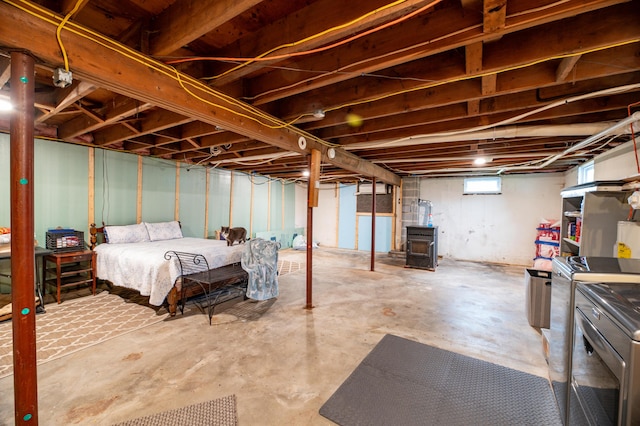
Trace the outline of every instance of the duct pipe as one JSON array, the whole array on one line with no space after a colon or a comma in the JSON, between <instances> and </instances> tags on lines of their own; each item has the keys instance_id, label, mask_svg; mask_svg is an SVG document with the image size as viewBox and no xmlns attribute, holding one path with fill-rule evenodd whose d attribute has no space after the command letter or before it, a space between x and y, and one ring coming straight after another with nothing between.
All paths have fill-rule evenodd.
<instances>
[{"instance_id":1,"label":"duct pipe","mask_svg":"<svg viewBox=\"0 0 640 426\"><path fill-rule=\"evenodd\" d=\"M504 167L499 170L498 175L504 171L540 169L546 167L559 159L565 156L596 142L620 129L621 129L634 122L640 120L640 112L635 112L635 113L604 130L591 136L579 143L567 149L560 153L547 158L543 163L535 166L522 166Z\"/></svg>"},{"instance_id":2,"label":"duct pipe","mask_svg":"<svg viewBox=\"0 0 640 426\"><path fill-rule=\"evenodd\" d=\"M350 144L343 147L346 150L373 149L377 148L400 147L449 142L456 142L476 140L487 140L532 137L554 137L565 136L569 137L582 136L589 136L603 131L611 127L616 122L603 122L599 123L593 123L575 124L551 126L513 126L496 129L492 129L473 132L445 135L431 135L419 136L389 141L367 142Z\"/></svg>"},{"instance_id":3,"label":"duct pipe","mask_svg":"<svg viewBox=\"0 0 640 426\"><path fill-rule=\"evenodd\" d=\"M486 130L468 133L463 133L444 136L422 136L390 141L368 142L357 143L343 146L344 150L371 149L389 147L399 147L416 145L477 140L487 140L532 137L572 137L589 136L609 129L617 124L616 122L602 122L600 123L593 123L547 126L514 126L497 129ZM227 159L212 161L218 166L226 164L242 164L251 165L250 160L262 163L281 158L299 156L300 154L292 152L281 153L267 154L244 157L240 159ZM629 134L628 131L622 134Z\"/></svg>"},{"instance_id":4,"label":"duct pipe","mask_svg":"<svg viewBox=\"0 0 640 426\"><path fill-rule=\"evenodd\" d=\"M604 130L567 149L561 153L550 158L542 164L539 168L543 168L560 158L573 152L589 145L599 140L604 137L609 135L615 131L624 127L635 121L640 120L640 112L637 112L607 129Z\"/></svg>"}]
</instances>

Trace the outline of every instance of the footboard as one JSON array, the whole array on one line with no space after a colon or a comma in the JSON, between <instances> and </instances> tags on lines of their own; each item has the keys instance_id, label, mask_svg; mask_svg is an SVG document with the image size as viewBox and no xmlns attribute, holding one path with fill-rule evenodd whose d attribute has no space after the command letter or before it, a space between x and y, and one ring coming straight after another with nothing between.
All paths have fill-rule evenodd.
<instances>
[{"instance_id":1,"label":"footboard","mask_svg":"<svg viewBox=\"0 0 640 426\"><path fill-rule=\"evenodd\" d=\"M183 314L185 301L190 297L202 294L205 296L210 325L214 307L217 302L221 289L242 288L245 292L248 281L248 274L239 263L224 266L217 268L210 269L204 256L200 254L170 251L165 254L165 259L177 258L180 266L180 275L167 297L170 315L174 316L177 310L178 303L180 303L180 309ZM176 287L180 281L180 290Z\"/></svg>"}]
</instances>

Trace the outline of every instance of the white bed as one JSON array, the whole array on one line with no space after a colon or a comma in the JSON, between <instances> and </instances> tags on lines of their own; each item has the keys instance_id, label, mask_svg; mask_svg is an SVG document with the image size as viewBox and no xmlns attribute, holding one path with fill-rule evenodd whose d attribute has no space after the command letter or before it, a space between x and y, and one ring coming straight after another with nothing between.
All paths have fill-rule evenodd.
<instances>
[{"instance_id":1,"label":"white bed","mask_svg":"<svg viewBox=\"0 0 640 426\"><path fill-rule=\"evenodd\" d=\"M227 246L227 241L185 237L178 231L154 238L152 227L147 227L152 238L147 238L141 224L118 227L105 226L110 242L97 245L92 249L97 253L97 278L109 281L115 285L136 290L143 296L149 296L149 303L156 306L161 306L174 286L180 272L177 258L165 259L165 253L169 251L178 251L204 255L211 270L216 268L240 262L245 245ZM94 236L102 232L102 228L92 226L92 244Z\"/></svg>"}]
</instances>

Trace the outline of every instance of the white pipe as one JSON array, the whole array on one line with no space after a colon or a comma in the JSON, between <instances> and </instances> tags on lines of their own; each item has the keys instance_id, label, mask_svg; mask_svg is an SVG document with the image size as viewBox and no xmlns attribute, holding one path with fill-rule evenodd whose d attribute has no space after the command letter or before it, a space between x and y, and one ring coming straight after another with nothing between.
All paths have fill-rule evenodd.
<instances>
[{"instance_id":1,"label":"white pipe","mask_svg":"<svg viewBox=\"0 0 640 426\"><path fill-rule=\"evenodd\" d=\"M466 156L449 157L445 156L418 158L390 159L382 160L369 160L373 163L379 164L402 163L432 162L451 161L472 161L478 158L479 155L468 155ZM528 157L536 158L543 157L548 157L554 155L553 153L535 152L528 153L506 154L487 154L486 156L494 160L497 159L521 158Z\"/></svg>"},{"instance_id":2,"label":"white pipe","mask_svg":"<svg viewBox=\"0 0 640 426\"><path fill-rule=\"evenodd\" d=\"M550 164L556 160L570 153L587 146L611 134L615 131L632 123L635 121L640 120L640 112L635 112L635 113L607 129L586 139L583 141L567 149L563 152L552 157L543 163L540 167L542 168ZM629 135L630 131L625 133Z\"/></svg>"},{"instance_id":3,"label":"white pipe","mask_svg":"<svg viewBox=\"0 0 640 426\"><path fill-rule=\"evenodd\" d=\"M469 133L454 134L446 136L440 136L436 135L428 136L422 136L390 141L365 142L346 145L342 148L346 150L371 149L393 147L398 147L461 141L502 139L529 137L555 137L566 136L570 137L583 136L589 136L607 129L612 126L615 122L602 122L598 123L592 123L546 126L513 126L497 129L486 130Z\"/></svg>"},{"instance_id":4,"label":"white pipe","mask_svg":"<svg viewBox=\"0 0 640 426\"><path fill-rule=\"evenodd\" d=\"M586 99L603 96L622 93L640 89L640 83L610 88L557 101L493 124L468 129L425 135L417 135L395 140L376 142L367 142L346 146L345 149L361 149L385 147L392 147L432 143L488 139L499 136L497 128L519 121L527 117L550 109ZM605 129L596 129L586 130L582 133L564 134L544 134L544 130L539 134L534 134L530 136L585 136L592 135ZM507 128L505 135L500 137L506 138L528 136L522 133L510 137L511 131L517 131L518 127ZM569 129L575 125L555 127L557 129ZM534 129L538 126L529 126L524 129ZM489 130L489 134L482 131ZM589 126L583 124L577 126ZM543 125L543 129L548 127Z\"/></svg>"},{"instance_id":5,"label":"white pipe","mask_svg":"<svg viewBox=\"0 0 640 426\"><path fill-rule=\"evenodd\" d=\"M281 158L298 156L302 155L296 152L281 152L283 153L267 154L248 156L244 157L235 159L223 159L215 161L216 165L233 163L231 164L241 164L253 161L256 163L246 165L257 165L258 163L256 162L263 160L269 161Z\"/></svg>"},{"instance_id":6,"label":"white pipe","mask_svg":"<svg viewBox=\"0 0 640 426\"><path fill-rule=\"evenodd\" d=\"M640 112L635 112L635 113L604 130L587 138L583 141L567 149L560 153L547 158L544 162L536 166L532 169L541 169L549 165L559 159L573 152L583 148L600 140L601 139L634 122L640 120ZM521 166L508 167L508 166L501 169L498 173L509 170L529 170L533 167L528 166L520 167ZM616 134L630 134L630 130L623 132L619 132Z\"/></svg>"}]
</instances>

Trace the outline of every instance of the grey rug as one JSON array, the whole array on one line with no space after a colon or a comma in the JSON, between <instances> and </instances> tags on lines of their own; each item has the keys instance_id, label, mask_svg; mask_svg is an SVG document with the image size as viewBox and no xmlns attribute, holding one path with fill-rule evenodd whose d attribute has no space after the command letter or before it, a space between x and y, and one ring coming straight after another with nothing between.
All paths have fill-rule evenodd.
<instances>
[{"instance_id":1,"label":"grey rug","mask_svg":"<svg viewBox=\"0 0 640 426\"><path fill-rule=\"evenodd\" d=\"M223 426L237 426L236 401L235 394L225 397L193 405L131 420L113 425L114 426Z\"/></svg>"},{"instance_id":2,"label":"grey rug","mask_svg":"<svg viewBox=\"0 0 640 426\"><path fill-rule=\"evenodd\" d=\"M320 409L320 414L339 425L517 425L562 425L548 380L540 377L391 335L386 335Z\"/></svg>"}]
</instances>

